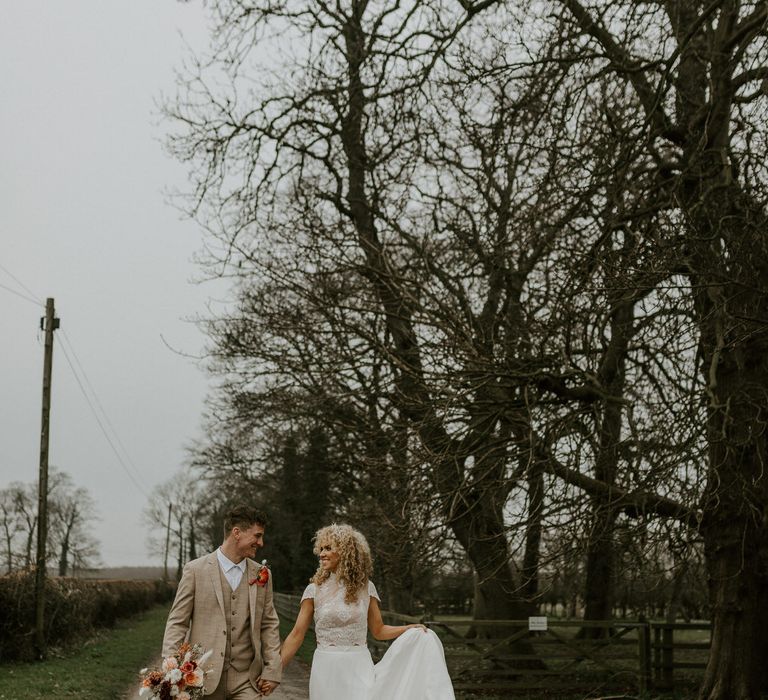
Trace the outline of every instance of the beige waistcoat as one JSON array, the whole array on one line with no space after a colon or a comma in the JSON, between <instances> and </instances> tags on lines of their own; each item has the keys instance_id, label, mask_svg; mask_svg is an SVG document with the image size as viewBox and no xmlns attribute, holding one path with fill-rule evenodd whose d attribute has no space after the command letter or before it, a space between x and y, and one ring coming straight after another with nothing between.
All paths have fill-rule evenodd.
<instances>
[{"instance_id":1,"label":"beige waistcoat","mask_svg":"<svg viewBox=\"0 0 768 700\"><path fill-rule=\"evenodd\" d=\"M232 666L236 670L241 672L248 670L255 656L250 633L250 618L247 577L244 573L237 588L233 591L220 566L219 573L221 579L225 617L228 622L226 627L227 635L224 660L224 667Z\"/></svg>"}]
</instances>

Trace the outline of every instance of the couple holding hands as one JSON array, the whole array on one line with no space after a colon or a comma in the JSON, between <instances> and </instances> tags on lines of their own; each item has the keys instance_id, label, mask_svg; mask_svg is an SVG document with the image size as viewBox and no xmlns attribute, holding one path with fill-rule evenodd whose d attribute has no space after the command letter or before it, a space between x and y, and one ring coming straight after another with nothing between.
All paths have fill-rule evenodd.
<instances>
[{"instance_id":1,"label":"couple holding hands","mask_svg":"<svg viewBox=\"0 0 768 700\"><path fill-rule=\"evenodd\" d=\"M455 700L444 658L443 648L436 634L422 625L391 626L383 623L377 591L371 580L372 568L370 549L362 533L347 525L331 525L316 532L314 551L320 564L304 592L295 625L281 645L278 617L273 604L273 588L269 569L253 560L264 542L265 518L253 509L240 506L230 511L225 518L223 544L214 552L186 564L169 615L163 641L163 657L173 654L183 642L196 643L211 651L210 668L205 677L205 695L213 700L251 700L271 694L280 683L283 668L292 660L313 620L318 645L314 653L310 680L310 700ZM378 640L396 640L375 666L367 647L367 630Z\"/></svg>"}]
</instances>

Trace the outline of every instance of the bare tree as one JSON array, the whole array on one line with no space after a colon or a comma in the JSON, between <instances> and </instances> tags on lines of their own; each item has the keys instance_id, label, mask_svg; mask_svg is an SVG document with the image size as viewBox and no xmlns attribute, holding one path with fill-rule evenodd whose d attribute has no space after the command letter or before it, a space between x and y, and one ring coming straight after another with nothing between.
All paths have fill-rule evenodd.
<instances>
[{"instance_id":1,"label":"bare tree","mask_svg":"<svg viewBox=\"0 0 768 700\"><path fill-rule=\"evenodd\" d=\"M14 482L9 487L12 497L13 506L21 523L24 541L21 557L24 569L31 569L33 562L33 544L36 536L37 520L37 489L35 485L28 485L18 482Z\"/></svg>"},{"instance_id":2,"label":"bare tree","mask_svg":"<svg viewBox=\"0 0 768 700\"><path fill-rule=\"evenodd\" d=\"M150 552L165 558L175 553L177 581L180 576L183 566L196 552L197 544L203 519L200 515L204 509L207 496L205 489L197 476L185 470L179 470L174 476L154 489L143 511L143 518L151 530L147 538L147 547ZM171 518L169 527L169 505Z\"/></svg>"},{"instance_id":3,"label":"bare tree","mask_svg":"<svg viewBox=\"0 0 768 700\"><path fill-rule=\"evenodd\" d=\"M98 558L98 542L92 532L92 525L97 517L95 503L85 487L76 487L71 477L65 473L57 470L51 472L49 480L50 488L49 494L50 514L49 524L50 554L56 557L59 576L64 576L78 569L93 566Z\"/></svg>"},{"instance_id":4,"label":"bare tree","mask_svg":"<svg viewBox=\"0 0 768 700\"><path fill-rule=\"evenodd\" d=\"M49 557L58 566L59 575L63 576L74 570L76 558L78 568L91 566L98 560L99 546L90 526L96 517L94 502L85 488L76 487L69 474L53 469L50 474L49 485ZM36 534L37 514L37 487L33 484L14 482L0 493L0 515L2 519L7 568L9 572L18 566L29 569L33 564L33 545Z\"/></svg>"},{"instance_id":5,"label":"bare tree","mask_svg":"<svg viewBox=\"0 0 768 700\"><path fill-rule=\"evenodd\" d=\"M337 278L349 305L379 319L381 330L374 335L359 324L352 327L388 361L389 401L414 427L430 456L429 466L444 518L478 569L484 615L519 619L528 611L511 568L501 511L514 480L508 478L508 443L512 441L523 469L530 460L530 428L520 380L510 380L510 366L520 365L520 303L528 277L549 250L557 231L558 207L536 214L552 217L543 227L532 226L527 192L515 199L516 174L526 168L534 151L519 153L515 129L523 130L545 114L535 101L539 75L528 76L531 94L513 103L498 89L492 96L498 105L492 116L473 119L467 103L458 131L473 131L467 167L451 182L441 183L433 160L454 161L462 148L438 141L442 148L425 152L413 140L412 131L422 127L437 135L446 123L420 123L416 104L425 59L420 48L408 46L424 28L411 14L378 9L366 17L362 4L347 11L327 13L322 22L311 7L280 18L302 32L308 22L328 43L309 60L299 94L276 94L239 120L236 114L225 118L214 98L199 113L182 105L178 117L193 126L188 137L175 141L177 153L187 153L193 143L219 142L237 163L240 133L267 152L276 149L276 160L268 177L255 176L239 188L238 199L263 203L264 229L273 231L280 244L269 245L274 263L259 267L269 274L279 265L288 240L300 232L299 246L311 253L311 265ZM261 244L239 230L255 212L231 211L217 193L229 184L219 178L220 171L207 165L198 186L213 208L225 208L231 225L218 233L243 264L253 263ZM387 53L395 61L411 57L417 69L389 76ZM247 34L268 16L227 23L228 31ZM270 193L288 186L295 172L300 173L302 188L289 187L296 204ZM385 125L398 117L405 130L393 143ZM475 222L475 208L459 188L471 188L481 205ZM422 211L411 212L406 193L422 201ZM509 225L513 209L522 207L519 228ZM495 355L505 356L504 376L497 376ZM446 345L460 348L458 361L441 351ZM544 187L553 174L545 168L540 178ZM424 171L432 185L420 194ZM521 409L516 414L507 409L519 402ZM394 46L408 47L400 58ZM272 112L283 101L288 110ZM206 90L202 81L191 89ZM511 375L529 372L522 366Z\"/></svg>"},{"instance_id":6,"label":"bare tree","mask_svg":"<svg viewBox=\"0 0 768 700\"><path fill-rule=\"evenodd\" d=\"M7 488L0 491L0 524L2 528L6 572L10 574L14 569L17 558L16 543L17 535L22 532L22 524L20 520L15 506L13 488Z\"/></svg>"},{"instance_id":7,"label":"bare tree","mask_svg":"<svg viewBox=\"0 0 768 700\"><path fill-rule=\"evenodd\" d=\"M626 88L626 104L635 104L643 116L642 128L636 135L640 159L650 162L656 186L647 194L649 206L674 212L678 231L672 231L665 271L669 276L679 271L687 277L698 329L700 365L708 407L709 475L706 495L701 502L702 524L710 578L714 628L710 662L701 692L701 698L754 698L765 685L762 669L768 588L763 565L767 537L765 520L758 516L768 502L768 480L762 477L766 447L764 409L768 375L766 362L767 274L764 151L755 139L760 130L762 93L756 87L766 74L766 7L760 3L706 3L684 0L640 7L630 3L591 3L562 0L572 29L596 54L582 53L581 66L602 65Z\"/></svg>"}]
</instances>

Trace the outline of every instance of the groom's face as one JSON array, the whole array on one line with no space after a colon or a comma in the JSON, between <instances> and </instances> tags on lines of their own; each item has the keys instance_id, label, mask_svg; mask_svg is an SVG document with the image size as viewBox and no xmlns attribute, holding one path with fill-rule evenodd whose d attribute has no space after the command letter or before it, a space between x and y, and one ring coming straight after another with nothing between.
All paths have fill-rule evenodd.
<instances>
[{"instance_id":1,"label":"groom's face","mask_svg":"<svg viewBox=\"0 0 768 700\"><path fill-rule=\"evenodd\" d=\"M254 524L250 528L246 529L235 528L236 539L236 543L239 553L244 557L255 558L257 552L264 545L264 525Z\"/></svg>"}]
</instances>

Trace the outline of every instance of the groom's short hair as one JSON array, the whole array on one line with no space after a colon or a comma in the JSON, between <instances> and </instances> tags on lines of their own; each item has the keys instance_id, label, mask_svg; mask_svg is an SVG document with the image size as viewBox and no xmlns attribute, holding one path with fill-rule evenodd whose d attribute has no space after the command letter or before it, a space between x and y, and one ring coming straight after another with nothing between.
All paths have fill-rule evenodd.
<instances>
[{"instance_id":1,"label":"groom's short hair","mask_svg":"<svg viewBox=\"0 0 768 700\"><path fill-rule=\"evenodd\" d=\"M263 526L268 524L266 516L261 512L256 509L249 506L239 505L229 510L224 517L224 537L226 538L235 526L245 531L256 524Z\"/></svg>"}]
</instances>

